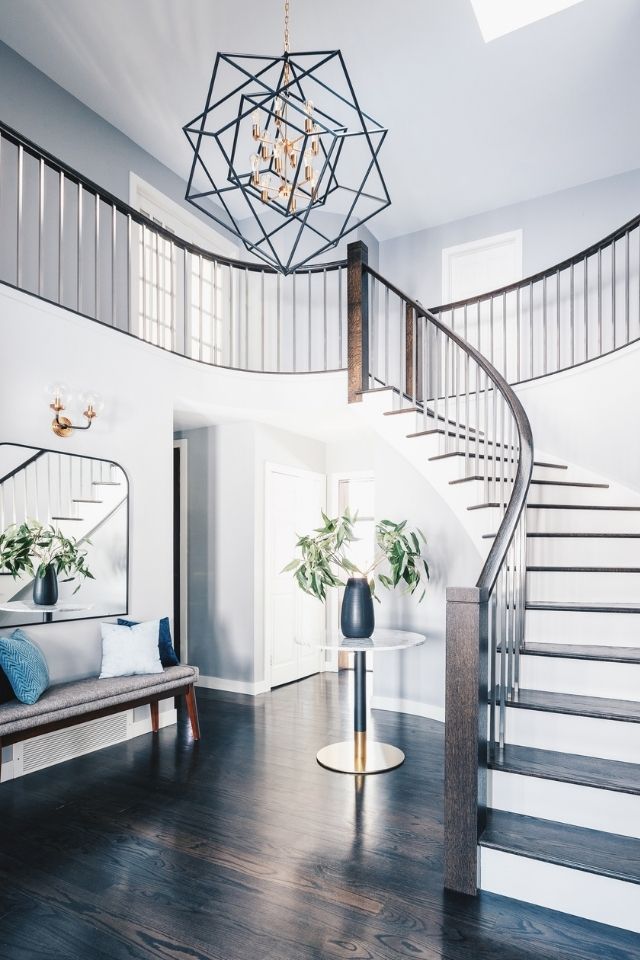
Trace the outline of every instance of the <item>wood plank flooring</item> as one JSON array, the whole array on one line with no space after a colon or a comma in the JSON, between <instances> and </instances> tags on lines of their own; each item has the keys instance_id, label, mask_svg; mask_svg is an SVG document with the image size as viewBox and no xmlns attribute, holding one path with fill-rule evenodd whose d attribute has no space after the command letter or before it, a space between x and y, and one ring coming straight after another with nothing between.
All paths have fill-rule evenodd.
<instances>
[{"instance_id":1,"label":"wood plank flooring","mask_svg":"<svg viewBox=\"0 0 640 960\"><path fill-rule=\"evenodd\" d=\"M400 960L603 960L628 960L639 955L640 937L484 893L475 900L442 891L443 727L438 723L404 715L375 711L370 733L401 747L408 754L405 766L391 773L359 779L325 771L314 761L317 749L348 734L351 721L349 675L324 674L255 699L198 691L203 740L193 745L184 716L177 731L172 727L0 786L0 957L4 960Z\"/></svg>"}]
</instances>

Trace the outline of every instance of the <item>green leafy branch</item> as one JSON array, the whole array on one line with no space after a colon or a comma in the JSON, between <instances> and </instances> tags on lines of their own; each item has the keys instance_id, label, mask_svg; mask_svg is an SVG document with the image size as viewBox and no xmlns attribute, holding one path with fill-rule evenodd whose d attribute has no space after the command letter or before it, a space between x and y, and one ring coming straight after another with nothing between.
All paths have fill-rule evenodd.
<instances>
[{"instance_id":1,"label":"green leafy branch","mask_svg":"<svg viewBox=\"0 0 640 960\"><path fill-rule=\"evenodd\" d=\"M52 525L45 525L36 520L26 520L22 523L10 525L0 536L0 569L10 573L15 580L25 573L35 577L44 577L48 566L54 566L57 575L64 575L63 583L71 581L78 577L84 579L95 579L86 562L86 551L82 549L79 541L72 537L65 537L63 533ZM90 544L90 540L84 539L83 544ZM80 590L80 583L73 592Z\"/></svg>"},{"instance_id":2,"label":"green leafy branch","mask_svg":"<svg viewBox=\"0 0 640 960\"><path fill-rule=\"evenodd\" d=\"M353 531L358 514L353 514L347 509L342 516L330 518L322 511L323 526L315 529L312 534L299 537L296 546L301 555L286 565L282 572L292 572L299 587L305 592L325 602L327 588L345 586L340 574L363 577L368 580L372 595L377 601L376 582L387 589L394 589L401 584L412 595L422 586L419 602L423 599L426 591L425 582L429 577L429 568L421 547L427 543L421 530L406 530L407 521L396 523L387 519L376 523L376 557L372 564L362 571L347 556L349 545L358 539ZM373 572L386 563L387 572Z\"/></svg>"}]
</instances>

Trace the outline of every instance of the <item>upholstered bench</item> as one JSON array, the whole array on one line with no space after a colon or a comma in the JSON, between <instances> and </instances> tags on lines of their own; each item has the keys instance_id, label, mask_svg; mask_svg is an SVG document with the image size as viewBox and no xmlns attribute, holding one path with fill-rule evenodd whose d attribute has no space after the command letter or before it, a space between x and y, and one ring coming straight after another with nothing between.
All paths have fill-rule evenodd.
<instances>
[{"instance_id":1,"label":"upholstered bench","mask_svg":"<svg viewBox=\"0 0 640 960\"><path fill-rule=\"evenodd\" d=\"M2 747L76 724L144 705L150 705L153 733L159 730L159 700L184 694L194 740L200 740L200 735L194 685L198 678L198 669L187 665L166 667L162 673L104 679L92 678L54 685L47 689L35 704L30 705L14 700L0 705L0 765Z\"/></svg>"}]
</instances>

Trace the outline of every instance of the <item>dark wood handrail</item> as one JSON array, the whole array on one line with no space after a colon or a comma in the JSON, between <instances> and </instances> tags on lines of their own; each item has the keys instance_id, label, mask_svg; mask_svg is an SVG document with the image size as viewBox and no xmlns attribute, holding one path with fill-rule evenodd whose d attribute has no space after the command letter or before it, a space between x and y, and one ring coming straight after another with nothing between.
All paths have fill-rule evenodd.
<instances>
[{"instance_id":1,"label":"dark wood handrail","mask_svg":"<svg viewBox=\"0 0 640 960\"><path fill-rule=\"evenodd\" d=\"M515 421L520 443L520 455L510 499L503 518L476 585L479 590L492 591L516 530L518 522L525 506L531 479L534 457L532 428L520 400L504 378L487 359L470 344L423 306L406 295L371 267L365 265L363 269L415 311L416 317L424 317L465 352L484 371L507 402Z\"/></svg>"}]
</instances>

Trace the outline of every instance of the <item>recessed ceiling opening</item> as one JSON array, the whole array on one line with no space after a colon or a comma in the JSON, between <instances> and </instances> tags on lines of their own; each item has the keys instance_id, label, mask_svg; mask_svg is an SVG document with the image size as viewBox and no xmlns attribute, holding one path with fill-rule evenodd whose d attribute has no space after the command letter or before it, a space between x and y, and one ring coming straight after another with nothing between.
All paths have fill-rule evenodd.
<instances>
[{"instance_id":1,"label":"recessed ceiling opening","mask_svg":"<svg viewBox=\"0 0 640 960\"><path fill-rule=\"evenodd\" d=\"M475 15L484 39L486 43L512 32L537 21L560 12L582 1L583 0L471 0Z\"/></svg>"}]
</instances>

